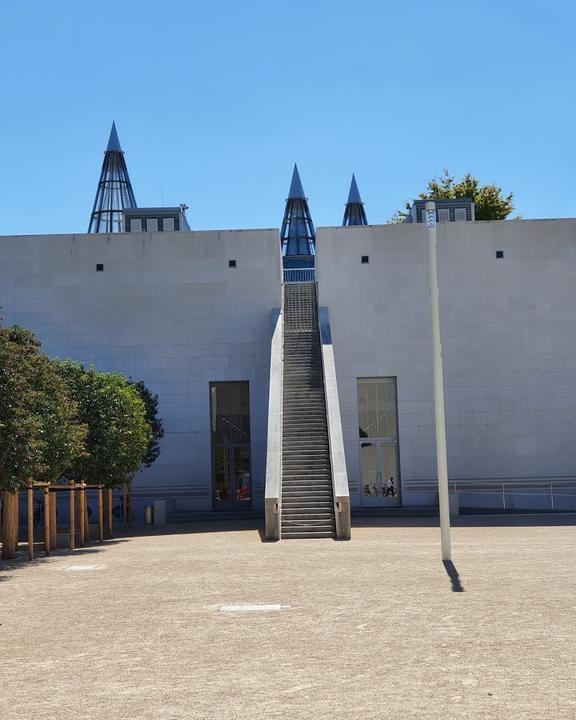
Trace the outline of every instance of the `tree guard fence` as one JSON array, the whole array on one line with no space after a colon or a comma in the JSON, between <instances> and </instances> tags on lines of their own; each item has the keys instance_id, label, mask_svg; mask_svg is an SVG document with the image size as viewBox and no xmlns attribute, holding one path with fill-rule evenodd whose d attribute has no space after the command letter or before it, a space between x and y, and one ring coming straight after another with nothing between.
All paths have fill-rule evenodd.
<instances>
[{"instance_id":1,"label":"tree guard fence","mask_svg":"<svg viewBox=\"0 0 576 720\"><path fill-rule=\"evenodd\" d=\"M113 537L113 495L115 490L120 490L120 500L122 524L123 531L131 526L132 506L131 483L118 489L106 487L102 484L93 484L70 482L66 484L30 481L25 490L12 495L12 513L3 512L2 522L16 523L17 545L19 538L19 514L18 510L20 495L25 495L27 506L26 519L28 559L34 560L35 528L43 525L43 554L48 557L58 546L57 494L68 494L68 524L64 526L67 531L68 539L67 547L71 550L84 546L91 541L88 500L90 494L96 500L97 510L96 514L98 541Z\"/></svg>"}]
</instances>

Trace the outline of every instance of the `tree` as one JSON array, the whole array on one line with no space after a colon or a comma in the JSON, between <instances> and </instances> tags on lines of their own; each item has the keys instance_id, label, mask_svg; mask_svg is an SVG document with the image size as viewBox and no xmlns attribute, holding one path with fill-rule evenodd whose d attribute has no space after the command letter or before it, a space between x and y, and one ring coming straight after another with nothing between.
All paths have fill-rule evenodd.
<instances>
[{"instance_id":1,"label":"tree","mask_svg":"<svg viewBox=\"0 0 576 720\"><path fill-rule=\"evenodd\" d=\"M86 429L78 422L78 408L68 395L67 387L56 366L47 356L39 352L40 344L29 330L16 326L0 329L0 488L2 492L3 519L2 528L2 557L14 557L17 538L17 492L24 487L30 479L57 480L75 459L83 454Z\"/></svg>"},{"instance_id":2,"label":"tree","mask_svg":"<svg viewBox=\"0 0 576 720\"><path fill-rule=\"evenodd\" d=\"M160 454L160 441L164 434L163 421L158 416L158 395L149 390L143 381L134 382L130 381L138 391L145 405L146 411L146 419L150 429L151 435L149 443L142 461L144 467L148 468L153 464Z\"/></svg>"},{"instance_id":3,"label":"tree","mask_svg":"<svg viewBox=\"0 0 576 720\"><path fill-rule=\"evenodd\" d=\"M128 482L141 465L151 439L151 431L146 419L146 408L138 390L121 374L99 372L92 368L85 370L81 365L68 361L59 363L60 371L65 379L72 398L78 405L81 422L87 426L86 454L76 459L66 473L70 477L90 483L102 483L110 488Z\"/></svg>"},{"instance_id":4,"label":"tree","mask_svg":"<svg viewBox=\"0 0 576 720\"><path fill-rule=\"evenodd\" d=\"M513 193L504 195L501 188L494 184L481 185L478 179L468 173L459 181L455 183L455 178L449 174L448 170L444 169L440 179L434 178L428 181L426 191L419 194L417 199L430 200L469 198L475 203L475 220L501 220L507 218L514 209L513 200ZM406 201L404 210L398 210L392 219L393 222L402 222L408 214L411 204Z\"/></svg>"}]
</instances>

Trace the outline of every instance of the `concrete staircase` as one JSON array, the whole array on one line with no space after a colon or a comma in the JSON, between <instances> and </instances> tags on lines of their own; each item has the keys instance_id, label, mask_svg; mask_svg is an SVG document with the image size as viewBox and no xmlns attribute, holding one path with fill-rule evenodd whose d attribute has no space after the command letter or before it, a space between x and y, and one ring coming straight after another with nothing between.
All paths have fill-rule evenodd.
<instances>
[{"instance_id":1,"label":"concrete staircase","mask_svg":"<svg viewBox=\"0 0 576 720\"><path fill-rule=\"evenodd\" d=\"M284 323L282 480L281 538L335 538L335 526L333 495L320 340L318 329L316 287L314 283L284 284Z\"/></svg>"}]
</instances>

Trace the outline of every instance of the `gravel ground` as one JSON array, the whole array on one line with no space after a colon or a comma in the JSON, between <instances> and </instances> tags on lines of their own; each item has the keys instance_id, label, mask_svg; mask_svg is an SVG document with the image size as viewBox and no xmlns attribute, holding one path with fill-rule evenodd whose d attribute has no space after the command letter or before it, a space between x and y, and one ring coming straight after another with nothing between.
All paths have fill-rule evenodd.
<instances>
[{"instance_id":1,"label":"gravel ground","mask_svg":"<svg viewBox=\"0 0 576 720\"><path fill-rule=\"evenodd\" d=\"M464 519L453 529L454 567L445 568L439 558L439 530L429 521L359 520L349 544L317 539L264 544L254 526L201 524L170 528L167 534L121 536L105 544L28 563L0 565L0 714L1 720L133 720L195 718L233 719L372 718L576 719L576 528L571 518L540 517ZM223 613L222 606L243 604L282 606L278 609L248 608Z\"/></svg>"}]
</instances>

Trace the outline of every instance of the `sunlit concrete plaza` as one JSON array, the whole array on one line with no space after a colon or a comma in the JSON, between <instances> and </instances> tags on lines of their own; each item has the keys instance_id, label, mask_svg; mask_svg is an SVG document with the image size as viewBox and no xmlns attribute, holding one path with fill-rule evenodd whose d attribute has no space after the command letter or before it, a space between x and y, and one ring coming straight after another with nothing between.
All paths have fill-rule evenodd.
<instances>
[{"instance_id":1,"label":"sunlit concrete plaza","mask_svg":"<svg viewBox=\"0 0 576 720\"><path fill-rule=\"evenodd\" d=\"M0 717L4 720L211 718L508 718L576 718L576 520L570 516L535 516L459 518L453 532L454 568L445 568L440 559L439 534L435 519L370 518L355 521L352 543L315 539L263 544L256 524L198 523L152 534L120 535L108 543L33 561L0 566L2 600L0 605L1 669Z\"/></svg>"}]
</instances>

